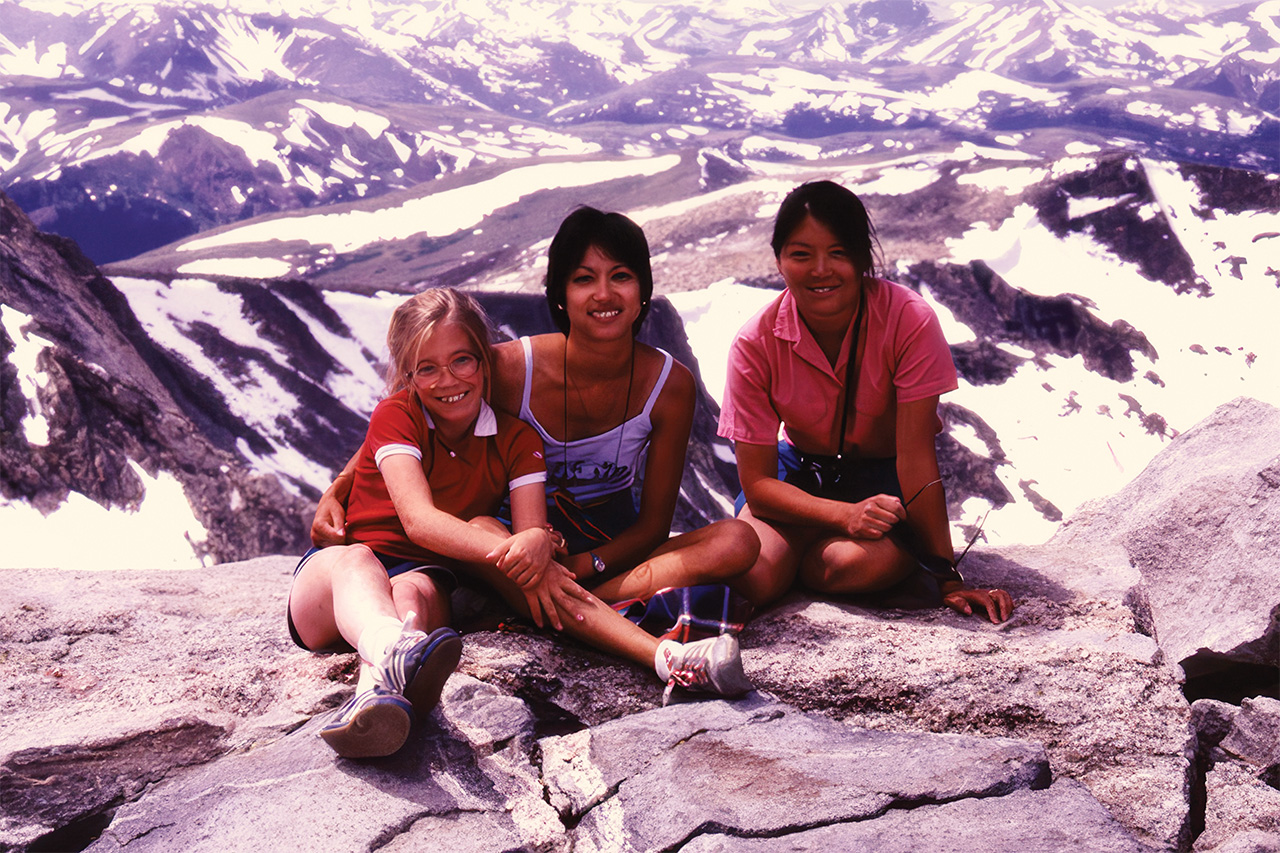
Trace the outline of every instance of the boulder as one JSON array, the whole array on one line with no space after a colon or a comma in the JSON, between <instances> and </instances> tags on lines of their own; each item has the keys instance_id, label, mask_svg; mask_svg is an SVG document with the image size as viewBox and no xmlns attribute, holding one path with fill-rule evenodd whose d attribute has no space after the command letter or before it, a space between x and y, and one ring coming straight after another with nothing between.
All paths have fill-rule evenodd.
<instances>
[{"instance_id":1,"label":"boulder","mask_svg":"<svg viewBox=\"0 0 1280 853\"><path fill-rule=\"evenodd\" d=\"M778 697L756 694L737 702L686 700L660 709L662 686L652 675L567 640L514 625L467 633L461 670L450 679L440 708L391 759L353 762L337 759L313 733L351 690L355 656L314 656L290 644L282 621L293 557L265 558L199 572L0 572L2 594L0 675L8 686L0 712L0 848L79 849L101 832L90 848L255 850L303 844L413 849L448 838L450 849L657 849L712 835L804 834L834 824L874 822L926 807L959 807L963 801L1038 793L1038 808L1069 822L1082 797L1116 816L1100 829L1115 849L1128 849L1159 831L1171 836L1186 813L1163 742L1122 736L1119 719L1098 718L1098 737L1071 741L1080 753L1106 746L1108 757L1066 759L1065 725L1032 724L1029 700L1004 701L997 686L1017 659L1022 682L1052 687L1078 670L1111 669L1110 706L1124 711L1142 690L1151 715L1129 723L1164 733L1159 715L1185 720L1186 708L1167 710L1159 679L1137 683L1133 671L1160 672L1155 646L1101 601L1074 613L1071 594L1013 562L1028 555L982 555L988 576L1022 574L1024 605L1014 625L1000 628L940 611L874 611L798 598L759 619L744 636L748 672ZM850 715L854 693L815 689L850 677L848 637L864 635L866 675L886 690L879 712ZM938 684L936 701L913 704L883 678L896 656L901 674L949 673L952 696ZM830 678L805 676L821 631ZM297 822L297 803L325 801L323 820ZM1140 804L1172 796L1181 806L1154 820ZM1142 773L1124 787L1107 774L1120 765ZM1092 787L1073 790L1064 777L1046 794L1051 777L1073 774ZM778 797L770 778L813 795ZM776 676L793 650L791 687ZM1097 684L1086 680L1074 700L1081 707ZM1068 700L1056 695L1039 706L1059 713ZM1052 652L1026 653L1036 632ZM958 658L988 664L986 673L956 666ZM968 716L945 709L963 696ZM662 803L680 803L679 819L664 812ZM1105 572L1079 568L1096 585ZM1132 803L1117 811L1120 789Z\"/></svg>"},{"instance_id":2,"label":"boulder","mask_svg":"<svg viewBox=\"0 0 1280 853\"><path fill-rule=\"evenodd\" d=\"M1189 794L1192 786L1195 739L1176 668L1166 665L1154 640L1140 632L1140 623L1124 602L1124 582L1131 572L1121 550L1108 547L1095 554L1023 547L971 552L965 566L967 579L979 586L1008 588L1019 604L1012 619L1001 625L943 610L883 611L857 601L813 601L799 596L754 620L742 634L748 675L762 689L799 708L824 712L852 725L882 730L946 732L1030 740L1044 745L1055 778L1078 779L1125 825L1147 844L1171 849L1186 845L1191 837Z\"/></svg>"},{"instance_id":3,"label":"boulder","mask_svg":"<svg viewBox=\"0 0 1280 853\"><path fill-rule=\"evenodd\" d=\"M1280 700L1269 697L1257 697L1242 701L1239 712L1233 717L1230 729L1220 742L1221 748L1232 756L1254 767L1260 774L1274 779L1280 769Z\"/></svg>"},{"instance_id":4,"label":"boulder","mask_svg":"<svg viewBox=\"0 0 1280 853\"><path fill-rule=\"evenodd\" d=\"M1260 401L1241 398L1224 405L1199 424L1180 435L1118 494L1084 504L1048 543L1059 551L1111 543L1121 544L1141 574L1141 591L1149 604L1155 636L1171 661L1183 663L1191 677L1231 663L1256 668L1274 691L1276 667L1280 664L1280 548L1276 548L1276 531L1280 529L1280 410Z\"/></svg>"},{"instance_id":5,"label":"boulder","mask_svg":"<svg viewBox=\"0 0 1280 853\"><path fill-rule=\"evenodd\" d=\"M1194 850L1221 853L1273 853L1280 850L1280 791L1264 783L1245 767L1231 762L1224 762L1215 766L1206 776L1206 792L1207 804L1204 830L1195 841Z\"/></svg>"},{"instance_id":6,"label":"boulder","mask_svg":"<svg viewBox=\"0 0 1280 853\"><path fill-rule=\"evenodd\" d=\"M350 659L313 656L295 648L283 628L283 614L294 559L275 557L215 567L206 571L61 572L54 570L4 570L0 576L0 674L0 778L0 848L21 847L50 832L99 815L132 798L179 767L196 764L279 737L345 700L354 670Z\"/></svg>"}]
</instances>

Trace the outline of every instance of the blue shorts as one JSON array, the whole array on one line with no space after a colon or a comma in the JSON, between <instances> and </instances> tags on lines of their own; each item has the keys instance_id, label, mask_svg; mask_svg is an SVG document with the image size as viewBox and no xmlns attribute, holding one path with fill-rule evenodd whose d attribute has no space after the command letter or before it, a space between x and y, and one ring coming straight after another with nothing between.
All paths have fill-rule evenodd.
<instances>
[{"instance_id":1,"label":"blue shorts","mask_svg":"<svg viewBox=\"0 0 1280 853\"><path fill-rule=\"evenodd\" d=\"M863 500L877 494L887 494L897 496L901 501L903 497L896 470L896 457L860 459L853 476L842 480L842 492L840 499L851 503ZM802 467L801 452L787 441L779 441L778 446L778 466L777 479L784 480ZM740 492L735 501L734 514L739 515L746 502L744 493Z\"/></svg>"},{"instance_id":2,"label":"blue shorts","mask_svg":"<svg viewBox=\"0 0 1280 853\"><path fill-rule=\"evenodd\" d=\"M548 495L548 523L564 536L569 554L589 552L612 539L636 523L638 515L630 489L626 489L585 504L574 500L566 493L557 491Z\"/></svg>"},{"instance_id":3,"label":"blue shorts","mask_svg":"<svg viewBox=\"0 0 1280 853\"><path fill-rule=\"evenodd\" d=\"M374 554L385 567L389 578L415 571L426 574L446 594L452 593L458 586L458 579L452 570L443 566L426 564L419 560L406 560L402 558L388 556L375 551ZM357 651L343 639L334 646L322 649L310 649L301 639L292 618L291 609L287 601L286 614L288 628L291 638L297 646L319 654L348 654ZM300 559L293 572L294 579L313 555L320 552L321 548L311 547Z\"/></svg>"}]
</instances>

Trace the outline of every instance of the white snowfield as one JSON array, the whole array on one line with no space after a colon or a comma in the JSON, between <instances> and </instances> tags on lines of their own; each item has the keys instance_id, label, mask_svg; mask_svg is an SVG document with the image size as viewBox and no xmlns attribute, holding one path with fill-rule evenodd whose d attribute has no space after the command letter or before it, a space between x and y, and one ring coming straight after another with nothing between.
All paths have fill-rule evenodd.
<instances>
[{"instance_id":1,"label":"white snowfield","mask_svg":"<svg viewBox=\"0 0 1280 853\"><path fill-rule=\"evenodd\" d=\"M649 177L673 168L681 162L678 154L645 159L578 162L552 162L526 166L516 166L482 185L482 190L469 186L411 199L398 206L369 211L319 212L254 223L183 243L180 251L197 252L223 246L298 241L314 246L326 246L344 254L381 241L402 240L417 236L440 237L476 227L485 217L531 193L549 186L562 187L587 186L624 177Z\"/></svg>"}]
</instances>

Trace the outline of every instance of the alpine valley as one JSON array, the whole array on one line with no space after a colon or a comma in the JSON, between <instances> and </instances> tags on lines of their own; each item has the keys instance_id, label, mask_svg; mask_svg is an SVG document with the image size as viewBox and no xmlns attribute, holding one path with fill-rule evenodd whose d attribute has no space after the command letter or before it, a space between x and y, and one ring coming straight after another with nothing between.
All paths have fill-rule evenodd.
<instances>
[{"instance_id":1,"label":"alpine valley","mask_svg":"<svg viewBox=\"0 0 1280 853\"><path fill-rule=\"evenodd\" d=\"M1238 395L1280 402L1280 8L1276 0L1209 10L1151 1L1104 11L1053 0L996 0L943 10L909 0L879 0L799 12L770 0L728 4L466 0L176 4L0 1L0 565L22 567L186 567L303 550L313 501L362 439L365 420L379 396L386 321L398 300L424 286L457 285L478 291L505 336L550 330L541 294L546 248L558 221L578 203L627 212L647 230L661 299L644 334L699 371L703 387L677 523L684 528L727 513L736 488L731 449L713 435L731 335L781 287L768 246L771 218L784 192L804 179L835 178L863 196L879 229L884 275L924 294L942 319L962 381L944 400L941 448L957 542L991 509L983 534L991 544L1042 542L1081 501L1118 491L1174 436Z\"/></svg>"}]
</instances>

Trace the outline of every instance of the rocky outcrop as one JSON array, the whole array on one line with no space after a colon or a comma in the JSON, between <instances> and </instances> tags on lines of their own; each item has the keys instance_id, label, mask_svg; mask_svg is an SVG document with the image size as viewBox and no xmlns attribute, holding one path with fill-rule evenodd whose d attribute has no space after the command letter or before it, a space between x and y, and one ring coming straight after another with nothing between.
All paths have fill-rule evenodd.
<instances>
[{"instance_id":1,"label":"rocky outcrop","mask_svg":"<svg viewBox=\"0 0 1280 853\"><path fill-rule=\"evenodd\" d=\"M286 491L275 476L261 474L245 461L241 445L260 453L270 449L232 414L210 380L149 338L123 296L69 240L39 233L25 215L0 193L0 302L6 323L0 330L0 500L26 503L48 514L74 491L107 508L138 509L148 492L141 475L172 474L179 482L203 531L190 531L195 554L217 563L299 548L306 542L297 520L309 505L303 498ZM28 391L11 358L20 345L42 349L35 358L38 388ZM29 429L31 419L45 423L44 430Z\"/></svg>"},{"instance_id":2,"label":"rocky outcrop","mask_svg":"<svg viewBox=\"0 0 1280 853\"><path fill-rule=\"evenodd\" d=\"M1048 544L1056 550L1090 549L1105 543L1121 544L1141 576L1131 593L1150 617L1150 629L1171 661L1182 665L1190 678L1222 682L1257 681L1275 688L1280 660L1280 558L1275 532L1280 529L1280 410L1256 400L1237 399L1173 441L1138 477L1116 495L1084 504Z\"/></svg>"},{"instance_id":3,"label":"rocky outcrop","mask_svg":"<svg viewBox=\"0 0 1280 853\"><path fill-rule=\"evenodd\" d=\"M289 644L282 619L293 557L264 558L199 572L0 572L0 789L0 849L183 850L349 849L757 851L786 849L1199 850L1276 850L1279 701L1270 693L1236 704L1206 698L1189 706L1172 655L1157 644L1161 614L1149 596L1145 562L1131 558L1122 541L1101 538L1041 547L975 550L964 564L971 583L1010 589L1020 604L1014 618L1000 626L943 610L886 610L870 600L816 601L798 594L757 617L743 633L744 661L758 691L734 702L693 698L660 708L661 685L649 674L566 640L521 627L490 607L458 601L468 623L463 661L432 718L417 725L405 749L385 760L341 761L313 734L352 689L353 658L313 656ZM1268 409L1240 401L1172 444L1152 468L1167 479L1148 486L1170 499L1204 470L1197 434L1243 435ZM1259 492L1227 476L1215 499L1242 514ZM326 805L299 820L299 803ZM1104 518L1094 506L1085 517L1098 526Z\"/></svg>"}]
</instances>

